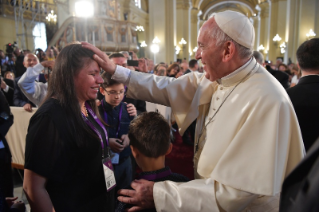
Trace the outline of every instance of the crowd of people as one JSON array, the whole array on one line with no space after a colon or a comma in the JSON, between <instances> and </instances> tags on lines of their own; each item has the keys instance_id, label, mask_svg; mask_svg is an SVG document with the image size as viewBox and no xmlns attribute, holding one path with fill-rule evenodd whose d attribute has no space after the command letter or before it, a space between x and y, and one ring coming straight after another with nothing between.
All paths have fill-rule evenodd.
<instances>
[{"instance_id":1,"label":"crowd of people","mask_svg":"<svg viewBox=\"0 0 319 212\"><path fill-rule=\"evenodd\" d=\"M30 113L34 107L38 108L30 121L26 139L24 180L23 187L33 212L42 211L193 211L300 211L304 208L318 208L317 198L316 167L319 148L319 132L318 91L319 81L319 39L315 38L305 42L297 49L297 63L284 64L280 58L274 64L265 60L260 52L254 51L254 29L247 17L237 12L225 11L213 15L200 29L198 39L198 48L195 59L168 64L163 61L155 65L151 59L137 57L134 52L116 52L108 55L86 42L69 44L59 51L54 47L48 49L46 54L38 48L34 54L17 48L9 61L1 50L1 87L0 182L0 211L18 206L18 210L25 210L14 198L11 171L11 155L5 136L14 120L9 106L20 106ZM183 142L194 147L194 181L171 171L165 164L165 156L171 152L171 124L182 136ZM146 101L171 107L173 120L169 122L156 112L146 112ZM128 60L137 60L138 66L129 66ZM136 180L136 164L142 171ZM4 201L6 196L8 204Z\"/></svg>"}]
</instances>

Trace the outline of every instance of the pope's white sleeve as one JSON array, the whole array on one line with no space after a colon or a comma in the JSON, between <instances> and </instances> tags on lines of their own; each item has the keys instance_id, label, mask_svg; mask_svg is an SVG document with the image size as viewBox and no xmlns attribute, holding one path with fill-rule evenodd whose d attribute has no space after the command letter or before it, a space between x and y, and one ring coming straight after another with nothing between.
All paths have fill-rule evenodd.
<instances>
[{"instance_id":1,"label":"pope's white sleeve","mask_svg":"<svg viewBox=\"0 0 319 212\"><path fill-rule=\"evenodd\" d=\"M117 64L116 69L114 74L113 74L111 79L112 79L118 82L123 83L126 85L128 85L131 72L131 70L121 66L118 66Z\"/></svg>"},{"instance_id":2,"label":"pope's white sleeve","mask_svg":"<svg viewBox=\"0 0 319 212\"><path fill-rule=\"evenodd\" d=\"M241 211L247 207L250 203L256 199L258 195L232 188L233 187L226 186L212 179L199 179L184 183L178 183L167 181L155 183L153 193L156 209L159 212L169 211L171 212L175 211L182 212L214 212L225 211L230 212Z\"/></svg>"}]
</instances>

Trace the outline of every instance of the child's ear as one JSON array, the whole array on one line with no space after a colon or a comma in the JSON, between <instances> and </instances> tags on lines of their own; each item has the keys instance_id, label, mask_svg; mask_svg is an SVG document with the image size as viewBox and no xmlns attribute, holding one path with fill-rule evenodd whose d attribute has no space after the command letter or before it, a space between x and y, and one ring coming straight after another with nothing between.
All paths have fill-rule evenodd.
<instances>
[{"instance_id":1,"label":"child's ear","mask_svg":"<svg viewBox=\"0 0 319 212\"><path fill-rule=\"evenodd\" d=\"M105 92L103 88L101 86L100 88L100 92L102 95L106 95L103 93Z\"/></svg>"},{"instance_id":2,"label":"child's ear","mask_svg":"<svg viewBox=\"0 0 319 212\"><path fill-rule=\"evenodd\" d=\"M136 158L138 157L139 153L139 152L136 148L131 145L130 146L132 153L133 157Z\"/></svg>"},{"instance_id":3,"label":"child's ear","mask_svg":"<svg viewBox=\"0 0 319 212\"><path fill-rule=\"evenodd\" d=\"M171 153L172 149L172 143L170 143L169 147L165 155L167 155Z\"/></svg>"}]
</instances>

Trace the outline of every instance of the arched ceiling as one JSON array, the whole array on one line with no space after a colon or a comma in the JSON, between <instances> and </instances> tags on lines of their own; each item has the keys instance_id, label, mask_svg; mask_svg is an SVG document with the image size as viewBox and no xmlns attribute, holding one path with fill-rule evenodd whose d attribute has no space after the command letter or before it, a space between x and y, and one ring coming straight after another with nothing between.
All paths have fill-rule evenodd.
<instances>
[{"instance_id":1,"label":"arched ceiling","mask_svg":"<svg viewBox=\"0 0 319 212\"><path fill-rule=\"evenodd\" d=\"M248 16L249 17L253 16L258 13L256 6L266 1L271 1L269 0L192 0L193 7L198 9L201 13L201 19L206 20L211 14L215 12L219 12L227 10L231 10L240 12Z\"/></svg>"}]
</instances>

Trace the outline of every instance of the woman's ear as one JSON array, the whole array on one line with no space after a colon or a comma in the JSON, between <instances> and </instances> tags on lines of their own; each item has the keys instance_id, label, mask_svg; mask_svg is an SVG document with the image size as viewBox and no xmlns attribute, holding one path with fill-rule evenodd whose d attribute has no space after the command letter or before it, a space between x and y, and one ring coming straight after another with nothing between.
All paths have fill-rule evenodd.
<instances>
[{"instance_id":1,"label":"woman's ear","mask_svg":"<svg viewBox=\"0 0 319 212\"><path fill-rule=\"evenodd\" d=\"M172 142L171 144L170 142L169 147L165 155L167 155L171 153L172 149Z\"/></svg>"},{"instance_id":2,"label":"woman's ear","mask_svg":"<svg viewBox=\"0 0 319 212\"><path fill-rule=\"evenodd\" d=\"M104 97L105 93L104 94L105 90L101 87L100 88L100 92Z\"/></svg>"}]
</instances>

